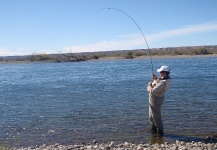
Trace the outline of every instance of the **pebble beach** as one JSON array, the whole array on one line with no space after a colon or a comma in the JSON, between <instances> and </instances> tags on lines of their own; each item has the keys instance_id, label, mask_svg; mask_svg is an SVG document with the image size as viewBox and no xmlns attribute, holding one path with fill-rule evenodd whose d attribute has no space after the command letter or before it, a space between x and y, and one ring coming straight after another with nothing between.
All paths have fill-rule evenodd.
<instances>
[{"instance_id":1,"label":"pebble beach","mask_svg":"<svg viewBox=\"0 0 217 150\"><path fill-rule=\"evenodd\" d=\"M52 145L48 145L44 144L40 146L35 146L16 148L12 148L12 150L217 150L217 139L214 135L213 137L208 137L202 141L193 141L189 142L181 141L177 140L173 143L166 142L161 144L156 144L144 143L136 144L127 142L121 143L117 143L113 141L106 143L99 143L95 140L91 143L86 143L88 144L82 143L83 144L66 145L62 145L57 143ZM0 148L0 149L4 149L2 148Z\"/></svg>"}]
</instances>

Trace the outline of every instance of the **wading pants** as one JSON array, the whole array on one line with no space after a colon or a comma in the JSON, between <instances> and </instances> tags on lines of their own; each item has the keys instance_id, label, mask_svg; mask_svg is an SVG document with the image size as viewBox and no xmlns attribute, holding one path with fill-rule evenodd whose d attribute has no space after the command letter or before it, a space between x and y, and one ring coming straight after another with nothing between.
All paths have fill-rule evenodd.
<instances>
[{"instance_id":1,"label":"wading pants","mask_svg":"<svg viewBox=\"0 0 217 150\"><path fill-rule=\"evenodd\" d=\"M161 116L161 107L163 103L164 99L164 97L156 97L152 95L149 95L149 116L151 124L151 125L155 126L159 129L163 129L163 124Z\"/></svg>"}]
</instances>

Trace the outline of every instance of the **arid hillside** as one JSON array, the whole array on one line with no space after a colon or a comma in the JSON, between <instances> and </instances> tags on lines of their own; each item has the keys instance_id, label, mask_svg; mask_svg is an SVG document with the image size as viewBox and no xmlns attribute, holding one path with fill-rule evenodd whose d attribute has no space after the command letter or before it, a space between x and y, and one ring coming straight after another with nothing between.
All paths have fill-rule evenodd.
<instances>
[{"instance_id":1,"label":"arid hillside","mask_svg":"<svg viewBox=\"0 0 217 150\"><path fill-rule=\"evenodd\" d=\"M20 56L8 56L0 57L0 62L17 62L21 61L36 62L40 61L57 62L74 62L85 61L95 59L106 58L110 58L110 57L114 58L133 59L142 56L149 56L150 54L153 56L162 56L193 55L206 55L217 54L217 45L213 45L215 46L195 46L177 47L157 48L149 49L151 50L145 49L125 50L114 50L103 52L98 52L78 53L71 53L50 54L40 53L33 53L32 55Z\"/></svg>"}]
</instances>

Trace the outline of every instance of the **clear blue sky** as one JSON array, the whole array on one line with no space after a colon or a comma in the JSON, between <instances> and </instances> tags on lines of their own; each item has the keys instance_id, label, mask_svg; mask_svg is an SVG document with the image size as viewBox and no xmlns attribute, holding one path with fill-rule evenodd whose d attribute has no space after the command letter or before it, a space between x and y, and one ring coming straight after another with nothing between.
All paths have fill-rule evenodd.
<instances>
[{"instance_id":1,"label":"clear blue sky","mask_svg":"<svg viewBox=\"0 0 217 150\"><path fill-rule=\"evenodd\" d=\"M212 45L217 45L217 0L0 0L0 56L19 55L28 55L34 53L46 53L75 52L96 51L119 50L146 49L147 47L144 39L140 31L133 21L127 16L119 11L112 9L102 9L105 8L114 8L122 10L133 18L140 27L146 38L150 48L189 46Z\"/></svg>"}]
</instances>

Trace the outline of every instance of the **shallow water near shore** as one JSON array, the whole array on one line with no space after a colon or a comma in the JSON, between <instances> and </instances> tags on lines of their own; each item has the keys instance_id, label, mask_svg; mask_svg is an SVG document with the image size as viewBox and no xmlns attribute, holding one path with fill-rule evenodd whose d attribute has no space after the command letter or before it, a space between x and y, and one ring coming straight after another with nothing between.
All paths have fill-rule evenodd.
<instances>
[{"instance_id":1,"label":"shallow water near shore","mask_svg":"<svg viewBox=\"0 0 217 150\"><path fill-rule=\"evenodd\" d=\"M162 65L169 65L171 69L172 84L168 92L165 97L162 113L165 131L165 137L160 139L151 135L148 114L148 94L146 88L147 84L151 79L151 69L150 60L113 60L84 62L62 63L2 64L0 66L0 126L0 143L12 147L59 143L64 144L85 143L94 141L103 142L111 141L122 142L126 141L135 143L148 142L158 143L167 141L200 139L210 135L216 135L217 127L217 95L216 90L217 80L216 76L217 70L216 66L217 57L212 57L208 58L186 58L154 59L153 62L155 71Z\"/></svg>"}]
</instances>

